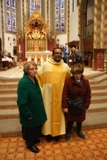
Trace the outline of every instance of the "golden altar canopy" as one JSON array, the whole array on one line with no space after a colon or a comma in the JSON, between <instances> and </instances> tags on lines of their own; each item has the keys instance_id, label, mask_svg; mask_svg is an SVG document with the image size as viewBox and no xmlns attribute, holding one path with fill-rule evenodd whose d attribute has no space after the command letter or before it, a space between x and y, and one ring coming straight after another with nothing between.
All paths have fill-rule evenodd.
<instances>
[{"instance_id":1,"label":"golden altar canopy","mask_svg":"<svg viewBox=\"0 0 107 160\"><path fill-rule=\"evenodd\" d=\"M46 51L47 49L47 32L48 28L47 25L44 20L42 16L39 12L37 8L36 8L34 12L32 14L28 21L25 25L24 32L25 30L25 49L26 53L25 53L28 60L28 61L31 60L35 60L35 61L39 67L43 62L44 62L48 60L51 57L52 53L53 52Z\"/></svg>"},{"instance_id":2,"label":"golden altar canopy","mask_svg":"<svg viewBox=\"0 0 107 160\"><path fill-rule=\"evenodd\" d=\"M42 51L42 52L46 50L47 50L47 29L48 29L47 25L44 20L42 16L39 12L37 8L36 8L34 12L32 14L28 21L25 25L25 44L26 52L35 52Z\"/></svg>"}]
</instances>

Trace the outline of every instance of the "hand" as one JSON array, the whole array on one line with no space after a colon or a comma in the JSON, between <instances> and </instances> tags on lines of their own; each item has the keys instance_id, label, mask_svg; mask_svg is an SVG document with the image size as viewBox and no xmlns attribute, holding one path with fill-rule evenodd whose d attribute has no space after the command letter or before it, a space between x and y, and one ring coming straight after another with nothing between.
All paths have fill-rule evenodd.
<instances>
[{"instance_id":1,"label":"hand","mask_svg":"<svg viewBox=\"0 0 107 160\"><path fill-rule=\"evenodd\" d=\"M32 117L31 117L29 118L28 119L28 120L32 120Z\"/></svg>"},{"instance_id":2,"label":"hand","mask_svg":"<svg viewBox=\"0 0 107 160\"><path fill-rule=\"evenodd\" d=\"M66 113L68 113L68 108L63 108L63 112Z\"/></svg>"}]
</instances>

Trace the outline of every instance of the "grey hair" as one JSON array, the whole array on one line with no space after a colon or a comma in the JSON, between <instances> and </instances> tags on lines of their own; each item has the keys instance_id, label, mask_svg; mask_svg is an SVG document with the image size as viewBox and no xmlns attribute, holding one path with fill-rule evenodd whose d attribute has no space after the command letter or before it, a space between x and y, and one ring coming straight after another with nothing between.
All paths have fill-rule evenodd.
<instances>
[{"instance_id":1,"label":"grey hair","mask_svg":"<svg viewBox=\"0 0 107 160\"><path fill-rule=\"evenodd\" d=\"M23 67L23 69L24 73L28 74L28 72L30 65L33 65L37 67L37 64L33 61L29 61L25 63Z\"/></svg>"}]
</instances>

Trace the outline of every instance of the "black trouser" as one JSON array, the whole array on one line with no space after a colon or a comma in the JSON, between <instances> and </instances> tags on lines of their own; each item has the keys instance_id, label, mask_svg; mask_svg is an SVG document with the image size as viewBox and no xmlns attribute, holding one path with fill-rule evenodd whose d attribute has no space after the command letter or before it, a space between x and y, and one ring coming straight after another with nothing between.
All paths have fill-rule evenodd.
<instances>
[{"instance_id":1,"label":"black trouser","mask_svg":"<svg viewBox=\"0 0 107 160\"><path fill-rule=\"evenodd\" d=\"M41 126L33 127L34 128L29 128L22 126L22 135L24 140L26 140L27 146L31 146L34 145L34 141L40 137L41 135Z\"/></svg>"},{"instance_id":2,"label":"black trouser","mask_svg":"<svg viewBox=\"0 0 107 160\"><path fill-rule=\"evenodd\" d=\"M74 123L75 122L69 121L67 123L66 133L70 133ZM77 126L77 132L81 132L82 124L82 122L76 122Z\"/></svg>"}]
</instances>

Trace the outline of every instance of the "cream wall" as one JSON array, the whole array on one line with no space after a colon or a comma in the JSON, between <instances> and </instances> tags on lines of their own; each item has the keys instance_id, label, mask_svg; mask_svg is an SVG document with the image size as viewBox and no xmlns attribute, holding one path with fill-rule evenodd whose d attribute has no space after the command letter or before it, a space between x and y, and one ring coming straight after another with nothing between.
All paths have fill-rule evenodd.
<instances>
[{"instance_id":1,"label":"cream wall","mask_svg":"<svg viewBox=\"0 0 107 160\"><path fill-rule=\"evenodd\" d=\"M56 40L59 39L59 44L61 44L65 45L66 42L67 44L67 34L62 34L64 35L58 35L56 38Z\"/></svg>"},{"instance_id":2,"label":"cream wall","mask_svg":"<svg viewBox=\"0 0 107 160\"><path fill-rule=\"evenodd\" d=\"M78 41L79 40L78 33L78 9L77 7L74 11L74 12L71 13L70 18L70 37L69 35L70 39L69 41L72 41L77 40Z\"/></svg>"},{"instance_id":3,"label":"cream wall","mask_svg":"<svg viewBox=\"0 0 107 160\"><path fill-rule=\"evenodd\" d=\"M5 43L5 47L4 50L6 53L6 55L9 51L13 57L14 56L13 53L13 47L16 46L16 35L10 34L5 33L5 41L4 39Z\"/></svg>"}]
</instances>

